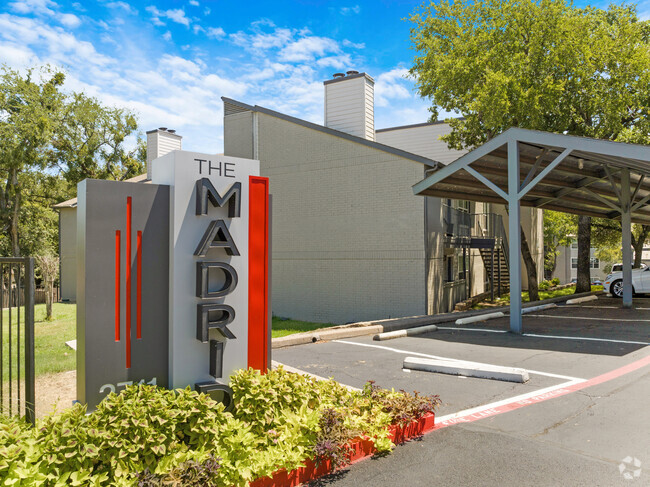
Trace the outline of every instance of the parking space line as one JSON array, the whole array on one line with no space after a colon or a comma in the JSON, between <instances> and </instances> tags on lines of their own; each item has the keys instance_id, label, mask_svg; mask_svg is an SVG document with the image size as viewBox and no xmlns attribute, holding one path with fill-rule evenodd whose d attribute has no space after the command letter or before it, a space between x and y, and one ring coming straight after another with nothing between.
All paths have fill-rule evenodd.
<instances>
[{"instance_id":1,"label":"parking space line","mask_svg":"<svg viewBox=\"0 0 650 487\"><path fill-rule=\"evenodd\" d=\"M650 320L646 319L633 319L611 318L590 317L570 316L544 314L546 315L526 315L529 317L550 318L549 317L561 319L580 320L610 321L619 322L650 322Z\"/></svg>"},{"instance_id":2,"label":"parking space line","mask_svg":"<svg viewBox=\"0 0 650 487\"><path fill-rule=\"evenodd\" d=\"M607 339L587 337L556 336L524 333L522 336L527 337L539 338L560 339L575 340L596 341L616 343L643 345L650 345L650 342L633 341L625 340ZM482 329L455 327L438 327L439 330L449 330L468 331L477 332L500 333L509 333L505 330ZM528 315L531 316L542 317L545 315Z\"/></svg>"},{"instance_id":3,"label":"parking space line","mask_svg":"<svg viewBox=\"0 0 650 487\"><path fill-rule=\"evenodd\" d=\"M413 356L418 356L428 358L467 362L460 359L438 356L416 352L378 345L355 342L344 340L333 340L333 342L359 346L373 348L381 349L401 354ZM569 376L525 369L532 374L546 376L555 378L566 379L570 381L582 381L586 379ZM472 364L481 365L491 365L493 364L488 364L476 362L471 362Z\"/></svg>"},{"instance_id":4,"label":"parking space line","mask_svg":"<svg viewBox=\"0 0 650 487\"><path fill-rule=\"evenodd\" d=\"M531 334L526 333L521 336L538 338L561 339L571 340L586 341L593 341L615 343L625 344L646 345L650 345L650 342L632 341L625 340L607 339L584 337L558 336Z\"/></svg>"},{"instance_id":5,"label":"parking space line","mask_svg":"<svg viewBox=\"0 0 650 487\"><path fill-rule=\"evenodd\" d=\"M484 329L468 328L460 327L443 327L439 326L438 329L441 330L452 330L473 331L478 332L499 333L508 333L508 331L506 330Z\"/></svg>"},{"instance_id":6,"label":"parking space line","mask_svg":"<svg viewBox=\"0 0 650 487\"><path fill-rule=\"evenodd\" d=\"M463 417L475 415L477 413L484 411L494 410L502 406L514 403L521 402L537 397L542 397L546 395L552 394L579 383L586 382L586 379L577 379L552 386L540 389L534 391L476 407L449 414L436 419L438 423L443 423ZM484 415L476 418L485 417Z\"/></svg>"}]
</instances>

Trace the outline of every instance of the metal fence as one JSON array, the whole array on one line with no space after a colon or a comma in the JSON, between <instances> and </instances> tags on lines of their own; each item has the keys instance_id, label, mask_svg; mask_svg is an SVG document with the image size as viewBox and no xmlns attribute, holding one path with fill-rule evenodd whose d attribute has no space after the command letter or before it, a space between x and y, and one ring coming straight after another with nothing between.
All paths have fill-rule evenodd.
<instances>
[{"instance_id":1,"label":"metal fence","mask_svg":"<svg viewBox=\"0 0 650 487\"><path fill-rule=\"evenodd\" d=\"M25 289L23 288L13 293L5 293L1 301L2 308L5 309L17 306L18 301L25 303ZM46 303L46 290L43 288L34 288L34 304L42 304ZM60 301L60 292L59 288L55 287L53 289L53 303L56 303Z\"/></svg>"},{"instance_id":2,"label":"metal fence","mask_svg":"<svg viewBox=\"0 0 650 487\"><path fill-rule=\"evenodd\" d=\"M4 304L0 314L0 409L3 414L14 415L24 415L28 421L34 424L35 414L34 341L34 259L30 257L22 258L0 257L0 302Z\"/></svg>"}]
</instances>

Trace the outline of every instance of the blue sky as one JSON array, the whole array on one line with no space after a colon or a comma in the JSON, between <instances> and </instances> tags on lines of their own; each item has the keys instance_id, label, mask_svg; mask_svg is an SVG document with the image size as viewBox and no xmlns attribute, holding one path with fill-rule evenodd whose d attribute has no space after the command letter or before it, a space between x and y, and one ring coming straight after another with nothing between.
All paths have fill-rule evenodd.
<instances>
[{"instance_id":1,"label":"blue sky","mask_svg":"<svg viewBox=\"0 0 650 487\"><path fill-rule=\"evenodd\" d=\"M323 123L323 82L336 72L354 69L367 72L375 79L376 129L426 121L428 103L417 96L412 80L404 79L413 57L409 39L410 22L404 20L423 2L407 0L331 1L304 0L300 1L204 0L126 2L109 0L99 1L9 0L0 5L0 62L19 69L49 63L66 69L68 89L85 92L110 105L129 108L138 114L142 131L162 126L176 129L184 137L184 149L213 153L223 151L223 109L220 97L225 96L273 109L317 123Z\"/></svg>"}]
</instances>

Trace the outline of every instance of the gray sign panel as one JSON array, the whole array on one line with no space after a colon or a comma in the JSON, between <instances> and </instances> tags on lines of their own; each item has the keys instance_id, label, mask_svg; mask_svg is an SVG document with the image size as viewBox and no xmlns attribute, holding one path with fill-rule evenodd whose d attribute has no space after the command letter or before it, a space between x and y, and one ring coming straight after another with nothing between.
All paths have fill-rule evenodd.
<instances>
[{"instance_id":1,"label":"gray sign panel","mask_svg":"<svg viewBox=\"0 0 650 487\"><path fill-rule=\"evenodd\" d=\"M78 297L77 320L77 398L91 410L111 391L118 392L127 385L133 383L151 383L168 387L169 293L169 224L170 186L110 181L86 180L78 184L77 237L78 252L77 281Z\"/></svg>"}]
</instances>

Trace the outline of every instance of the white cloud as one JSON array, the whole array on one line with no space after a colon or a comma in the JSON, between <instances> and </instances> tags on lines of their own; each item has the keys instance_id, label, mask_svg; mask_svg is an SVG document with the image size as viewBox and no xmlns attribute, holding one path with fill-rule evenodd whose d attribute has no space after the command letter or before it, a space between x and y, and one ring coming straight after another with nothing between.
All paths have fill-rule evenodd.
<instances>
[{"instance_id":1,"label":"white cloud","mask_svg":"<svg viewBox=\"0 0 650 487\"><path fill-rule=\"evenodd\" d=\"M36 13L53 15L54 11L50 7L57 6L52 0L19 0L8 4L9 9L20 14Z\"/></svg>"},{"instance_id":2,"label":"white cloud","mask_svg":"<svg viewBox=\"0 0 650 487\"><path fill-rule=\"evenodd\" d=\"M172 21L189 27L191 20L187 17L186 17L183 9L171 9L162 11L158 9L154 6L149 6L145 9L152 14L152 22L156 25L161 26L166 24L160 18L166 18Z\"/></svg>"},{"instance_id":3,"label":"white cloud","mask_svg":"<svg viewBox=\"0 0 650 487\"><path fill-rule=\"evenodd\" d=\"M56 3L50 0L18 0L8 4L9 9L14 12L20 14L34 14L38 16L50 16L52 17L61 24L69 28L76 28L81 24L81 20L76 15L67 13L60 13L52 9L59 7Z\"/></svg>"},{"instance_id":4,"label":"white cloud","mask_svg":"<svg viewBox=\"0 0 650 487\"><path fill-rule=\"evenodd\" d=\"M58 15L59 22L65 26L71 28L76 28L81 24L81 20L76 15L72 14L65 13Z\"/></svg>"},{"instance_id":5,"label":"white cloud","mask_svg":"<svg viewBox=\"0 0 650 487\"><path fill-rule=\"evenodd\" d=\"M59 27L48 25L37 19L0 14L0 38L8 42L29 47L36 47L43 51L47 62L62 65L72 65L78 63L89 65L101 65L105 66L110 64L110 59L98 53L90 42L80 40L71 34Z\"/></svg>"},{"instance_id":6,"label":"white cloud","mask_svg":"<svg viewBox=\"0 0 650 487\"><path fill-rule=\"evenodd\" d=\"M339 46L337 42L332 39L323 37L309 36L311 37L304 37L287 45L280 51L279 56L281 60L292 62L301 62L313 60L317 56L321 56L330 52L339 52Z\"/></svg>"},{"instance_id":7,"label":"white cloud","mask_svg":"<svg viewBox=\"0 0 650 487\"><path fill-rule=\"evenodd\" d=\"M113 9L119 9L124 10L127 14L137 15L138 11L128 3L123 1L114 1L106 4L107 7Z\"/></svg>"},{"instance_id":8,"label":"white cloud","mask_svg":"<svg viewBox=\"0 0 650 487\"><path fill-rule=\"evenodd\" d=\"M413 83L408 81L404 78L408 73L408 69L398 67L377 76L375 82L375 103L377 106L384 107L391 105L391 100L402 100L410 98L412 94L407 87Z\"/></svg>"},{"instance_id":9,"label":"white cloud","mask_svg":"<svg viewBox=\"0 0 650 487\"><path fill-rule=\"evenodd\" d=\"M198 7L200 5L198 1L196 0L190 0L189 3L189 4L193 6L197 6Z\"/></svg>"},{"instance_id":10,"label":"white cloud","mask_svg":"<svg viewBox=\"0 0 650 487\"><path fill-rule=\"evenodd\" d=\"M275 28L273 32L268 33L258 30L252 34L248 34L241 31L230 35L231 40L237 45L249 51L258 52L270 49L283 47L292 40L294 34L292 30L284 28Z\"/></svg>"},{"instance_id":11,"label":"white cloud","mask_svg":"<svg viewBox=\"0 0 650 487\"><path fill-rule=\"evenodd\" d=\"M174 22L184 25L188 27L190 23L190 19L186 17L183 9L173 9L165 11L165 16Z\"/></svg>"},{"instance_id":12,"label":"white cloud","mask_svg":"<svg viewBox=\"0 0 650 487\"><path fill-rule=\"evenodd\" d=\"M210 15L211 11L212 10L208 7L207 6L204 10L204 14L205 16Z\"/></svg>"},{"instance_id":13,"label":"white cloud","mask_svg":"<svg viewBox=\"0 0 650 487\"><path fill-rule=\"evenodd\" d=\"M101 27L95 38L79 34L62 24L52 22L60 12L58 6L45 0L27 0L17 9L41 9L37 14L30 10L27 17L22 14L0 13L0 60L18 69L46 63L67 67L66 89L84 92L111 106L124 107L137 112L142 130L163 126L174 128L183 136L185 149L213 153L222 151L223 108L220 96L236 98L251 104L257 104L316 123L323 123L323 82L332 72L364 67L365 61L357 52L365 46L348 41L314 35L309 29L277 27L268 19L257 20L248 29L229 35L220 27L203 27L205 35L223 42L224 50L203 52L191 43L185 51L181 45L174 55L151 56L151 52L165 52L173 40L167 27L156 34L145 28L125 34L122 28L117 28L111 14L94 20ZM377 126L405 124L426 121L426 103L419 100L412 88L413 82L400 78L407 70L397 67L384 73L368 73L376 76ZM162 24L176 22L164 11L152 6L147 8L148 14ZM108 8L127 11L118 0L106 0L115 5ZM228 51L228 41L242 49ZM198 23L180 23L193 29ZM122 48L113 48L117 42Z\"/></svg>"},{"instance_id":14,"label":"white cloud","mask_svg":"<svg viewBox=\"0 0 650 487\"><path fill-rule=\"evenodd\" d=\"M226 36L226 34L223 28L219 27L209 27L207 30L207 36L210 38L216 39L220 39Z\"/></svg>"},{"instance_id":15,"label":"white cloud","mask_svg":"<svg viewBox=\"0 0 650 487\"><path fill-rule=\"evenodd\" d=\"M340 13L345 16L356 14L360 13L361 9L359 5L354 5L356 6L348 7L343 7L340 9Z\"/></svg>"},{"instance_id":16,"label":"white cloud","mask_svg":"<svg viewBox=\"0 0 650 487\"><path fill-rule=\"evenodd\" d=\"M346 39L342 40L342 45L346 47L350 47L356 49L365 49L365 43L355 43Z\"/></svg>"},{"instance_id":17,"label":"white cloud","mask_svg":"<svg viewBox=\"0 0 650 487\"><path fill-rule=\"evenodd\" d=\"M316 61L316 65L323 68L327 67L331 67L335 69L342 70L350 67L353 63L349 54L343 54L345 55L330 56L321 58Z\"/></svg>"}]
</instances>

